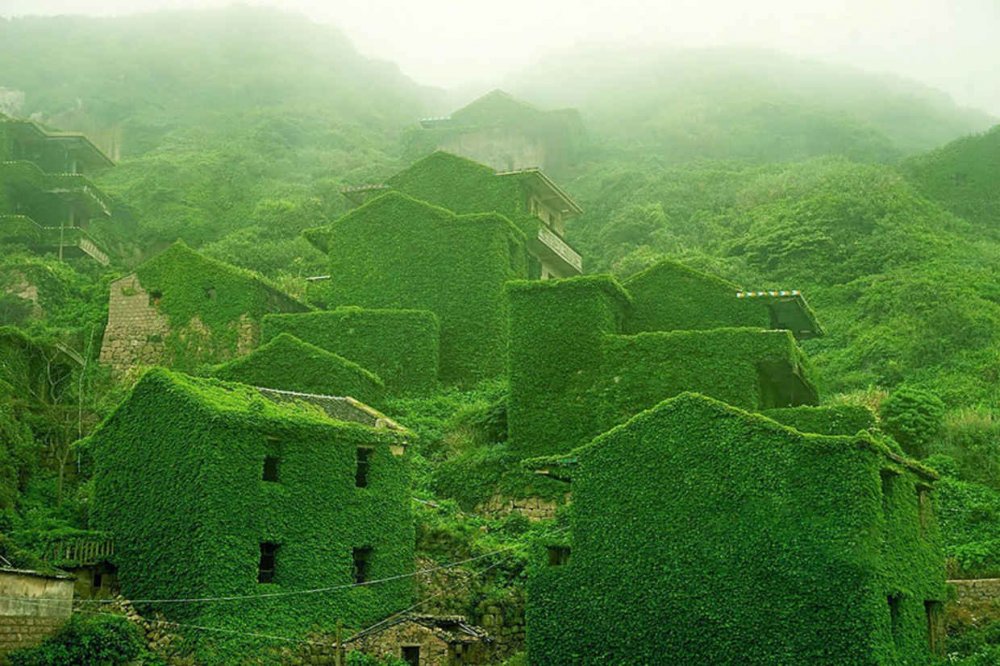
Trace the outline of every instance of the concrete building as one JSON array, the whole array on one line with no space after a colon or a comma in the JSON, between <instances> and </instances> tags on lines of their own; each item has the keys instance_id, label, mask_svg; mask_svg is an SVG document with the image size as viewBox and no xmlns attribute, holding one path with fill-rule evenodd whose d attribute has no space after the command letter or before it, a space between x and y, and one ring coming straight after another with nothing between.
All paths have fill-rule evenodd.
<instances>
[{"instance_id":1,"label":"concrete building","mask_svg":"<svg viewBox=\"0 0 1000 666\"><path fill-rule=\"evenodd\" d=\"M88 231L93 220L110 217L110 200L84 174L97 173L113 166L113 162L82 134L49 131L30 121L15 120L0 115L0 242L23 244L39 251L54 251L61 258L86 255L104 266L110 264L110 258Z\"/></svg>"}]
</instances>

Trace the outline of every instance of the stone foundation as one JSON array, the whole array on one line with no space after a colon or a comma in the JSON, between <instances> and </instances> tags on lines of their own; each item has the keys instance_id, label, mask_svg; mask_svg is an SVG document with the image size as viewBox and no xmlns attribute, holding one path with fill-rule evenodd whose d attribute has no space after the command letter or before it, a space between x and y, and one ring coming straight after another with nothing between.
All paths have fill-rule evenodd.
<instances>
[{"instance_id":1,"label":"stone foundation","mask_svg":"<svg viewBox=\"0 0 1000 666\"><path fill-rule=\"evenodd\" d=\"M26 570L4 569L0 571L0 655L13 650L35 646L56 632L71 615L73 597L74 577L66 575L48 575Z\"/></svg>"}]
</instances>

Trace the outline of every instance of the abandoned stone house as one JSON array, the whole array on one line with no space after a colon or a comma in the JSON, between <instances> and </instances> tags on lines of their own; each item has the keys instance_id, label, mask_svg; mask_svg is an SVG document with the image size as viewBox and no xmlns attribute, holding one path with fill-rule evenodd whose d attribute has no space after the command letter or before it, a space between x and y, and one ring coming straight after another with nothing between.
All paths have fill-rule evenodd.
<instances>
[{"instance_id":1,"label":"abandoned stone house","mask_svg":"<svg viewBox=\"0 0 1000 666\"><path fill-rule=\"evenodd\" d=\"M574 503L569 534L539 553L528 582L527 639L531 664L683 663L723 665L818 664L928 664L940 647L941 612L945 594L943 559L929 497L935 475L865 434L813 435L697 394L684 393L660 404L574 450L528 461L538 471L570 482ZM822 421L824 408L808 408L812 422Z\"/></svg>"},{"instance_id":2,"label":"abandoned stone house","mask_svg":"<svg viewBox=\"0 0 1000 666\"><path fill-rule=\"evenodd\" d=\"M82 134L50 131L33 122L0 116L0 242L19 244L40 252L54 252L61 258L88 257L103 265L110 264L110 258L88 231L92 220L110 217L110 200L85 174L97 173L113 166L113 162Z\"/></svg>"},{"instance_id":3,"label":"abandoned stone house","mask_svg":"<svg viewBox=\"0 0 1000 666\"><path fill-rule=\"evenodd\" d=\"M162 364L181 369L193 368L202 363L219 362L250 351L259 341L260 319L267 313L309 311L309 307L269 284L257 274L203 256L181 243L176 243L138 267L135 272L118 279L110 284L108 321L101 346L100 361L120 373L137 366Z\"/></svg>"},{"instance_id":4,"label":"abandoned stone house","mask_svg":"<svg viewBox=\"0 0 1000 666\"><path fill-rule=\"evenodd\" d=\"M569 277L580 274L583 269L582 257L566 241L566 222L582 212L581 207L560 187L539 168L528 168L506 171L496 171L488 166L450 153L438 151L416 162L382 184L344 189L344 195L353 203L359 205L392 190L461 215L495 213L505 217L524 233L530 259L527 278Z\"/></svg>"},{"instance_id":5,"label":"abandoned stone house","mask_svg":"<svg viewBox=\"0 0 1000 666\"><path fill-rule=\"evenodd\" d=\"M464 617L404 614L353 636L346 644L347 649L354 650L382 659L393 658L401 660L409 666L453 666L491 664L491 638L480 628L469 624Z\"/></svg>"},{"instance_id":6,"label":"abandoned stone house","mask_svg":"<svg viewBox=\"0 0 1000 666\"><path fill-rule=\"evenodd\" d=\"M753 292L753 296L720 279L665 260L622 284L609 276L592 276L544 282L513 282L508 285L510 319L508 429L512 449L523 457L568 451L658 402L684 391L697 391L751 411L818 403L818 397L796 339L823 333L799 292Z\"/></svg>"},{"instance_id":7,"label":"abandoned stone house","mask_svg":"<svg viewBox=\"0 0 1000 666\"><path fill-rule=\"evenodd\" d=\"M244 631L298 634L308 629L333 632L338 622L348 626L366 626L410 604L415 537L410 505L406 431L350 400L284 393L154 369L147 372L109 418L89 437L86 446L94 461L94 504L91 523L114 540L118 582L125 597L137 599L238 597L239 602L166 605L160 608L170 619ZM291 604L280 592L325 589L324 594L298 595Z\"/></svg>"},{"instance_id":8,"label":"abandoned stone house","mask_svg":"<svg viewBox=\"0 0 1000 666\"><path fill-rule=\"evenodd\" d=\"M558 170L571 163L583 139L583 124L576 109L544 111L516 98L501 90L493 90L444 118L429 118L420 121L423 136L421 145L463 156L489 166L498 171L510 171L529 168L541 168L549 171Z\"/></svg>"}]
</instances>

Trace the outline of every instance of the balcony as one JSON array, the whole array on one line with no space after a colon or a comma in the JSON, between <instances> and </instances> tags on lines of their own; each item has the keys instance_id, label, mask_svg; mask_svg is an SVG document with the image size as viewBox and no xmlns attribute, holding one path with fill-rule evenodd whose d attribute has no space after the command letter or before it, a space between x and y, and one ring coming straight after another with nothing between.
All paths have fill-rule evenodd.
<instances>
[{"instance_id":1,"label":"balcony","mask_svg":"<svg viewBox=\"0 0 1000 666\"><path fill-rule=\"evenodd\" d=\"M30 217L22 215L0 215L0 241L23 243L29 247L61 250L60 257L67 252L73 253L77 252L89 256L103 266L110 265L110 258L84 230L76 226L56 227L41 226Z\"/></svg>"},{"instance_id":2,"label":"balcony","mask_svg":"<svg viewBox=\"0 0 1000 666\"><path fill-rule=\"evenodd\" d=\"M537 236L529 240L528 248L531 253L536 256L543 265L549 268L551 273L556 277L571 277L582 273L582 257L555 233L544 225L539 225Z\"/></svg>"}]
</instances>

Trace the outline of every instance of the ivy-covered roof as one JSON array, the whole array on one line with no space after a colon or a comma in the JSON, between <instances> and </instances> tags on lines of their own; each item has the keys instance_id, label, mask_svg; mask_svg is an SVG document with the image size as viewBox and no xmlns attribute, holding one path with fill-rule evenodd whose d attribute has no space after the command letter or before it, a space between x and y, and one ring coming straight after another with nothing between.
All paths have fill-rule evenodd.
<instances>
[{"instance_id":1,"label":"ivy-covered roof","mask_svg":"<svg viewBox=\"0 0 1000 666\"><path fill-rule=\"evenodd\" d=\"M821 336L823 332L813 312L798 290L773 291L745 291L735 284L719 277L699 271L670 260L664 260L627 279L625 287L633 297L635 305L627 323L627 331L632 332L684 329L704 329L729 326L744 326L790 330L799 339Z\"/></svg>"},{"instance_id":2,"label":"ivy-covered roof","mask_svg":"<svg viewBox=\"0 0 1000 666\"><path fill-rule=\"evenodd\" d=\"M349 396L364 402L376 404L382 400L385 389L383 381L377 375L354 362L336 354L301 340L288 333L283 333L246 355L215 367L211 375L217 378L251 385L288 391L335 396Z\"/></svg>"},{"instance_id":3,"label":"ivy-covered roof","mask_svg":"<svg viewBox=\"0 0 1000 666\"><path fill-rule=\"evenodd\" d=\"M5 132L22 140L58 143L64 144L81 158L93 166L107 168L115 165L114 161L109 157L82 133L49 130L30 120L16 119L0 115L0 132Z\"/></svg>"}]
</instances>

